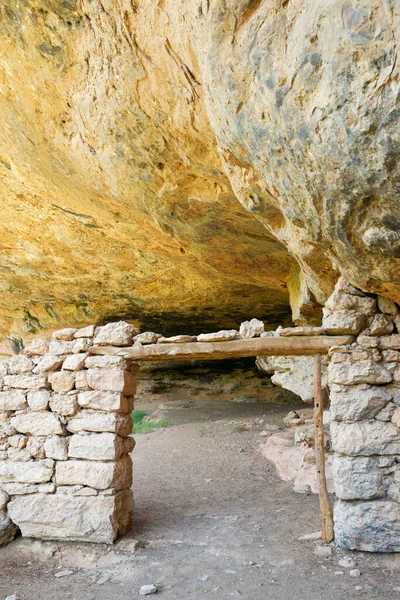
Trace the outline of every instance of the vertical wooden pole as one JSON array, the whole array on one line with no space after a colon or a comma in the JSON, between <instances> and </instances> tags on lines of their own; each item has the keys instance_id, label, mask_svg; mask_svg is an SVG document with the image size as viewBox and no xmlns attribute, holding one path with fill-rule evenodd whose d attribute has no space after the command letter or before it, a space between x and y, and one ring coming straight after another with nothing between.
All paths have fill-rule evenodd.
<instances>
[{"instance_id":1,"label":"vertical wooden pole","mask_svg":"<svg viewBox=\"0 0 400 600\"><path fill-rule=\"evenodd\" d=\"M322 538L324 542L329 543L334 539L333 518L333 513L326 482L325 465L324 439L323 416L323 401L321 375L321 355L317 353L314 357L314 416L315 438L315 446L316 462L322 523Z\"/></svg>"}]
</instances>

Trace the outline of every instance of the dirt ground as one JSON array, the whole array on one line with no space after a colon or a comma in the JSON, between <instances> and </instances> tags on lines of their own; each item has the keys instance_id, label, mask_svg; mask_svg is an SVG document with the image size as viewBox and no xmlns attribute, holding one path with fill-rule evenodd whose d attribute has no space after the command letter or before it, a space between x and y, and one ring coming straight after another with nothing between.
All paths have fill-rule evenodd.
<instances>
[{"instance_id":1,"label":"dirt ground","mask_svg":"<svg viewBox=\"0 0 400 600\"><path fill-rule=\"evenodd\" d=\"M279 480L272 465L259 454L260 432L270 425L282 425L282 417L295 406L287 403L253 404L189 400L185 402L168 402L162 411L173 425L150 434L138 436L134 459L135 521L131 535L113 546L48 542L20 539L0 549L0 600L13 594L24 600L49 600L55 598L82 600L125 600L138 598L141 585L154 584L158 587L157 595L166 599L192 600L241 598L252 600L299 600L400 599L400 556L343 552L331 545L331 556L321 557L319 548L322 542L299 542L298 537L320 529L318 497L293 493L290 485ZM351 556L360 572L358 577L350 576L350 569L337 565L344 556ZM133 553L126 546L136 538L142 546ZM151 412L156 406L141 405L136 407ZM62 570L73 571L63 577L54 576Z\"/></svg>"}]
</instances>

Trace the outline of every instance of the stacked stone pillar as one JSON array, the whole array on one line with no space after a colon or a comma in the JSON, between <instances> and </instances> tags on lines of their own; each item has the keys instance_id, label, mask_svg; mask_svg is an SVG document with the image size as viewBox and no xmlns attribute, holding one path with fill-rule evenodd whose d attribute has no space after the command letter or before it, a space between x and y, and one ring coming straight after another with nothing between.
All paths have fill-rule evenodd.
<instances>
[{"instance_id":1,"label":"stacked stone pillar","mask_svg":"<svg viewBox=\"0 0 400 600\"><path fill-rule=\"evenodd\" d=\"M36 340L26 349L25 354L14 356L8 363L1 363L0 394L0 544L10 541L19 527L23 536L45 539L74 540L109 543L130 529L133 511L132 482L132 463L129 455L134 446L131 415L136 384L137 367L118 356L91 356L88 352L91 345L111 345L124 347L131 345L133 336L138 332L132 325L122 322L96 328L92 326L80 330L66 329L55 332L52 341Z\"/></svg>"},{"instance_id":2,"label":"stacked stone pillar","mask_svg":"<svg viewBox=\"0 0 400 600\"><path fill-rule=\"evenodd\" d=\"M364 294L341 279L325 308L323 326L327 334L351 333L355 335L354 343L347 346L333 347L330 352L330 363L328 368L330 392L331 437L333 453L333 475L337 501L334 513L336 541L342 548L389 552L400 551L400 316L396 305L389 300Z\"/></svg>"}]
</instances>

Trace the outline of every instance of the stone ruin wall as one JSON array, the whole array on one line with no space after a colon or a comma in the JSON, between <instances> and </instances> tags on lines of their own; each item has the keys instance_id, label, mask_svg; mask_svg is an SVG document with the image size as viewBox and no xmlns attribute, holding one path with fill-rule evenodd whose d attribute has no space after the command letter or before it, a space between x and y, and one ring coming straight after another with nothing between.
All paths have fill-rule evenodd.
<instances>
[{"instance_id":1,"label":"stone ruin wall","mask_svg":"<svg viewBox=\"0 0 400 600\"><path fill-rule=\"evenodd\" d=\"M121 322L99 327L91 326L80 330L66 329L54 332L52 341L36 340L21 354L0 365L0 544L11 540L19 527L24 536L53 539L111 542L130 529L133 509L131 452L133 447L131 414L136 384L137 366L118 356L91 356L88 351L91 345L111 345L125 347L135 343L189 342L197 340L192 335L166 339L152 333L140 334L134 326ZM400 551L400 316L397 306L387 299L365 294L340 279L325 307L322 328L299 328L265 332L257 320L242 325L242 337L278 335L353 334L353 344L330 348L328 369L334 486L338 500L335 507L335 533L338 544L346 548L375 551ZM197 341L217 341L237 339L239 332L229 331L198 336Z\"/></svg>"},{"instance_id":2,"label":"stone ruin wall","mask_svg":"<svg viewBox=\"0 0 400 600\"><path fill-rule=\"evenodd\" d=\"M23 536L47 539L62 539L109 543L130 529L133 514L132 477L132 463L129 454L134 447L131 415L136 384L136 366L117 356L90 356L87 351L91 345L130 345L134 334L139 332L131 325L123 322L96 328L91 326L79 330L67 329L54 332L52 341L36 340L26 349L25 354L16 355L7 363L0 363L0 544L11 541L19 527Z\"/></svg>"},{"instance_id":3,"label":"stone ruin wall","mask_svg":"<svg viewBox=\"0 0 400 600\"><path fill-rule=\"evenodd\" d=\"M333 465L333 479L337 500L334 513L336 543L345 548L372 551L400 551L400 314L395 304L387 299L365 294L340 279L333 294L324 307L323 329L329 334L350 333L357 336L351 345L331 347L328 374L330 393L331 444L334 452Z\"/></svg>"}]
</instances>

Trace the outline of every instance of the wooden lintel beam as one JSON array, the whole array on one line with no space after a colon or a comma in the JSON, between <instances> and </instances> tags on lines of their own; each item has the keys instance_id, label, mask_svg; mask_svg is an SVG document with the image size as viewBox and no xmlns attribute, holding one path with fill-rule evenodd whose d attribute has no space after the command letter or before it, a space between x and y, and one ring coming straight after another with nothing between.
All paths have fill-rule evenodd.
<instances>
[{"instance_id":1,"label":"wooden lintel beam","mask_svg":"<svg viewBox=\"0 0 400 600\"><path fill-rule=\"evenodd\" d=\"M89 349L90 354L99 355L118 355L136 361L152 361L207 360L212 360L247 357L264 356L309 356L317 354L327 354L331 346L349 344L354 340L353 336L345 335L343 336L303 336L281 337L269 337L238 340L222 342L165 343L139 346L141 345L124 348L109 346L96 346Z\"/></svg>"}]
</instances>

